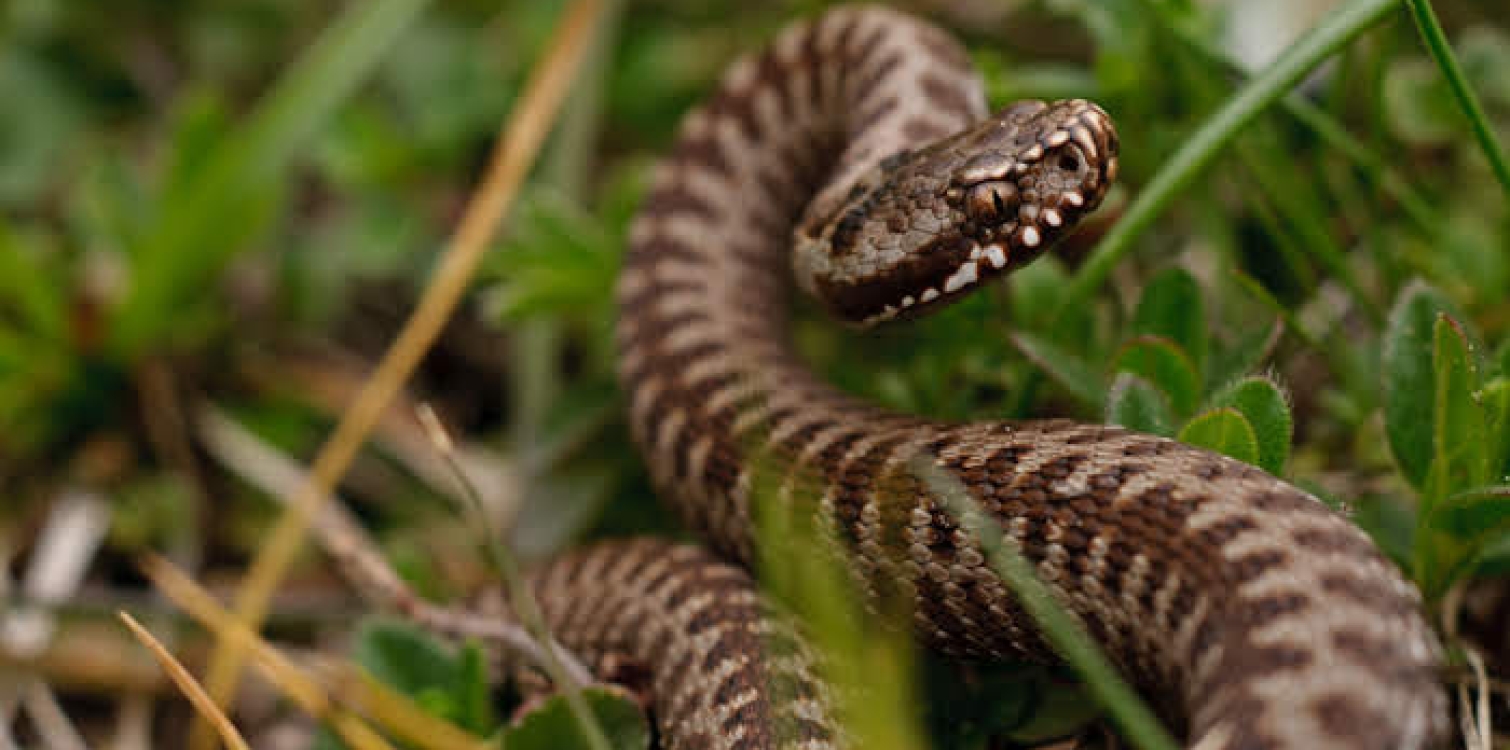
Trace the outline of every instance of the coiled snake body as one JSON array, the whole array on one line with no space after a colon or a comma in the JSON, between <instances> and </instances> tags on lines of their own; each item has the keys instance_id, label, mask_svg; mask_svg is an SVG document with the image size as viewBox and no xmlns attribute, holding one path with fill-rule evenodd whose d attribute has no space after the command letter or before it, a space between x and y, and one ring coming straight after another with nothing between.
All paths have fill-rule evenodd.
<instances>
[{"instance_id":1,"label":"coiled snake body","mask_svg":"<svg viewBox=\"0 0 1510 750\"><path fill-rule=\"evenodd\" d=\"M1088 102L1020 103L988 117L980 87L961 48L943 32L909 17L877 8L842 8L784 30L765 51L737 62L709 102L688 115L634 225L618 289L620 372L631 406L631 425L658 488L721 554L751 563L754 457L784 480L769 499L828 520L872 589L910 593L918 633L945 651L972 656L1043 654L1044 648L1003 584L907 465L920 455L958 480L1034 563L1039 575L1115 660L1185 719L1191 748L1419 748L1441 739L1447 712L1433 669L1441 657L1414 590L1359 530L1308 495L1257 469L1161 438L1069 421L948 424L880 411L819 382L794 355L786 333L790 276L841 317L864 324L945 304L987 279L1033 259L1097 205L1115 174L1118 143L1106 114ZM663 740L673 747L826 747L840 744L809 660L765 623L746 573L691 547L640 541L601 545L541 570L535 587L560 639L596 659L616 653L649 668Z\"/></svg>"}]
</instances>

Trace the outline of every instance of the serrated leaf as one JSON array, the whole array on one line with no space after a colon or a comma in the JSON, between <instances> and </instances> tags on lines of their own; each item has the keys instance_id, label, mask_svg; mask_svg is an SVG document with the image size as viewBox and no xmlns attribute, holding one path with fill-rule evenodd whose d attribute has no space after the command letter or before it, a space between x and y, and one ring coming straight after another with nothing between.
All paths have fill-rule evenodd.
<instances>
[{"instance_id":1,"label":"serrated leaf","mask_svg":"<svg viewBox=\"0 0 1510 750\"><path fill-rule=\"evenodd\" d=\"M1267 378L1254 376L1238 381L1224 389L1211 401L1213 406L1234 408L1243 414L1253 429L1257 443L1258 453L1257 465L1275 475L1281 475L1288 457L1293 431L1293 421L1287 400L1279 386Z\"/></svg>"},{"instance_id":2,"label":"serrated leaf","mask_svg":"<svg viewBox=\"0 0 1510 750\"><path fill-rule=\"evenodd\" d=\"M1443 497L1490 481L1487 440L1488 436L1483 413L1473 396L1478 384L1478 377L1467 337L1455 320L1445 314L1439 314L1434 325L1433 342L1434 394L1433 455L1426 501L1428 505L1435 498Z\"/></svg>"},{"instance_id":3,"label":"serrated leaf","mask_svg":"<svg viewBox=\"0 0 1510 750\"><path fill-rule=\"evenodd\" d=\"M1432 327L1438 314L1448 309L1449 304L1440 292L1422 282L1416 281L1408 285L1400 295L1389 316L1384 338L1381 362L1386 432L1392 453L1404 477L1419 489L1424 488L1433 456L1434 394Z\"/></svg>"},{"instance_id":4,"label":"serrated leaf","mask_svg":"<svg viewBox=\"0 0 1510 750\"><path fill-rule=\"evenodd\" d=\"M1157 336L1139 336L1126 343L1113 360L1112 373L1126 372L1140 376L1166 394L1176 415L1187 415L1194 411L1199 400L1199 381L1195 367L1189 357L1180 346L1169 339Z\"/></svg>"},{"instance_id":5,"label":"serrated leaf","mask_svg":"<svg viewBox=\"0 0 1510 750\"><path fill-rule=\"evenodd\" d=\"M1200 415L1191 420L1179 433L1178 440L1187 444L1212 450L1250 464L1256 463L1259 453L1254 429L1242 413L1233 408L1223 407Z\"/></svg>"},{"instance_id":6,"label":"serrated leaf","mask_svg":"<svg viewBox=\"0 0 1510 750\"><path fill-rule=\"evenodd\" d=\"M1157 336L1170 340L1186 353L1198 375L1203 372L1207 353L1206 319L1201 291L1195 279L1184 268L1174 267L1157 274L1145 287L1134 314L1131 327L1134 334Z\"/></svg>"},{"instance_id":7,"label":"serrated leaf","mask_svg":"<svg viewBox=\"0 0 1510 750\"><path fill-rule=\"evenodd\" d=\"M556 695L522 716L500 734L501 746L504 750L565 750L589 746L564 697ZM582 689L581 694L614 750L640 750L650 746L650 732L645 716L630 695L621 689L609 686L593 686Z\"/></svg>"},{"instance_id":8,"label":"serrated leaf","mask_svg":"<svg viewBox=\"0 0 1510 750\"><path fill-rule=\"evenodd\" d=\"M1011 335L1010 340L1027 358L1042 369L1072 395L1086 404L1100 410L1103 404L1102 382L1088 363L1077 356L1049 341L1029 333L1019 332Z\"/></svg>"},{"instance_id":9,"label":"serrated leaf","mask_svg":"<svg viewBox=\"0 0 1510 750\"><path fill-rule=\"evenodd\" d=\"M1121 373L1116 378L1108 393L1105 419L1107 423L1142 432L1164 436L1172 436L1174 422L1167 397L1141 377L1128 373Z\"/></svg>"}]
</instances>

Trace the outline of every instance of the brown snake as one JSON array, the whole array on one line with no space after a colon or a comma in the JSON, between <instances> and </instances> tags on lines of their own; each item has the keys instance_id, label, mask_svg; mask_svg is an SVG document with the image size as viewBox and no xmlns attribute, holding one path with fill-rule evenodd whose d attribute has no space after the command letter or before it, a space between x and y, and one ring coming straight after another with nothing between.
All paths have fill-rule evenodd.
<instances>
[{"instance_id":1,"label":"brown snake","mask_svg":"<svg viewBox=\"0 0 1510 750\"><path fill-rule=\"evenodd\" d=\"M841 8L783 31L766 50L737 62L710 101L687 116L634 225L618 287L620 374L631 403L631 425L658 488L720 553L745 565L753 562L752 477L756 457L782 480L768 499L827 521L870 590L910 593L918 634L944 651L967 656L1049 655L1009 592L907 464L919 455L954 476L1035 565L1039 575L1110 655L1185 726L1192 748L1419 748L1445 736L1447 703L1435 675L1441 650L1421 613L1418 595L1359 529L1303 492L1249 465L1173 442L1112 427L1065 421L949 424L880 411L821 383L796 357L786 334L790 277L844 319L866 323L935 308L1036 257L1097 206L1115 175L1118 143L1108 116L1086 101L1017 103L988 118L978 81L958 43L931 26L883 8ZM677 748L827 747L842 744L803 652L772 633L745 573L691 547L642 541L603 544L540 571L535 588L560 640L596 661L615 654L648 668L663 741Z\"/></svg>"}]
</instances>

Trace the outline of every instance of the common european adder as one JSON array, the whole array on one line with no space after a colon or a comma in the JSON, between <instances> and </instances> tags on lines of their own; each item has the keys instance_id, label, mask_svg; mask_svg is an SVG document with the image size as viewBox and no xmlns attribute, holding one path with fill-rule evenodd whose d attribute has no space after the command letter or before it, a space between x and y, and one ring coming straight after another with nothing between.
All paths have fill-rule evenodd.
<instances>
[{"instance_id":1,"label":"common european adder","mask_svg":"<svg viewBox=\"0 0 1510 750\"><path fill-rule=\"evenodd\" d=\"M558 561L536 574L535 589L562 643L594 660L623 659L647 668L663 742L674 748L821 748L845 744L810 656L766 617L744 568L755 560L754 502L821 520L833 531L870 594L908 597L919 637L946 652L973 657L1050 655L1008 590L910 467L920 457L953 476L1000 526L1093 637L1153 697L1183 719L1193 749L1330 748L1361 750L1428 747L1446 735L1446 700L1435 673L1442 655L1414 589L1360 530L1309 495L1261 470L1203 450L1112 426L1063 421L946 423L877 409L823 383L798 359L788 335L789 290L801 286L840 318L862 326L934 309L1035 258L1095 209L1116 176L1119 143L1108 114L1086 101L1020 102L989 115L979 81L960 45L935 27L884 8L844 7L786 29L764 50L736 62L710 100L688 114L637 215L617 290L619 367L633 431L658 489L717 553L651 540L606 543Z\"/></svg>"}]
</instances>

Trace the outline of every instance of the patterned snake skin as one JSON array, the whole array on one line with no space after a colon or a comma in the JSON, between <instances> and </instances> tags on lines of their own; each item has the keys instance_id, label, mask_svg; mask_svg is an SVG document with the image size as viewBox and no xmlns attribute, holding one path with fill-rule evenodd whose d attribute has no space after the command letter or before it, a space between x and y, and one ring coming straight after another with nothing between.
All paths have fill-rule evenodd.
<instances>
[{"instance_id":1,"label":"patterned snake skin","mask_svg":"<svg viewBox=\"0 0 1510 750\"><path fill-rule=\"evenodd\" d=\"M943 32L895 11L844 7L786 30L764 51L736 63L710 101L688 115L635 223L618 289L621 380L631 400L631 425L659 490L722 555L745 564L753 562L752 496L827 522L849 550L853 569L871 592L910 596L917 630L933 647L964 656L1050 656L1007 589L907 465L922 456L957 479L1037 567L1038 574L1115 660L1184 727L1193 748L1422 748L1443 740L1447 705L1435 675L1441 652L1414 591L1362 532L1310 496L1250 466L1161 438L1069 421L949 424L879 411L819 382L795 356L786 334L791 275L841 317L864 324L937 306L1036 256L1097 205L1116 172L1117 140L1107 115L1088 102L1018 103L988 118L978 81L961 48ZM772 646L747 575L689 547L637 541L604 545L550 566L535 586L559 638L595 661L616 653L649 669L663 742L677 748L829 747L840 744L801 649ZM779 478L773 492L752 493L756 464Z\"/></svg>"}]
</instances>

